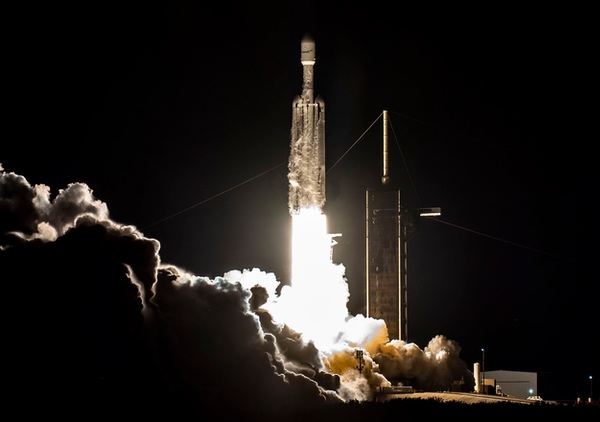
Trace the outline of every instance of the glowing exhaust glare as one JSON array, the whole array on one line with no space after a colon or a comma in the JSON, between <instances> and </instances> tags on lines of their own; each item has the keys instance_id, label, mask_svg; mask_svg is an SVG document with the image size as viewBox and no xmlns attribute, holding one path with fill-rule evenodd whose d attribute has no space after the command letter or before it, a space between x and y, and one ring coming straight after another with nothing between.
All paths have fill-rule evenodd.
<instances>
[{"instance_id":1,"label":"glowing exhaust glare","mask_svg":"<svg viewBox=\"0 0 600 422\"><path fill-rule=\"evenodd\" d=\"M327 234L327 227L326 216L320 212L319 208L303 208L298 213L292 215L292 285L299 283L305 283L321 271L325 265L329 264L330 258L331 242L330 238Z\"/></svg>"},{"instance_id":2,"label":"glowing exhaust glare","mask_svg":"<svg viewBox=\"0 0 600 422\"><path fill-rule=\"evenodd\" d=\"M333 263L331 259L332 237L327 231L326 217L317 206L312 208L302 208L296 213L292 213L292 263L291 286L284 286L275 302L267 306L277 322L284 322L291 328L301 334L306 341L312 340L320 350L330 350L336 343L344 331L348 315L347 304L349 293L347 282L344 276L345 269L342 265Z\"/></svg>"}]
</instances>

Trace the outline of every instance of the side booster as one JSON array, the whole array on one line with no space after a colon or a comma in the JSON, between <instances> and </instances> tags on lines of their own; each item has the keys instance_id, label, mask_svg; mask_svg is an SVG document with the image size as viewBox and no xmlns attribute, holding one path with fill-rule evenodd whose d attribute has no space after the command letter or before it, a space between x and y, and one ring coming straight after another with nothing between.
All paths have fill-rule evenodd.
<instances>
[{"instance_id":1,"label":"side booster","mask_svg":"<svg viewBox=\"0 0 600 422\"><path fill-rule=\"evenodd\" d=\"M315 53L315 42L310 36L305 35L301 43L301 61L303 68L303 83L302 94L294 99L292 110L291 147L288 178L289 182L289 209L291 214L298 214L301 208L317 208L322 211L325 201L325 117L324 102L318 97L314 101L314 65L316 60Z\"/></svg>"}]
</instances>

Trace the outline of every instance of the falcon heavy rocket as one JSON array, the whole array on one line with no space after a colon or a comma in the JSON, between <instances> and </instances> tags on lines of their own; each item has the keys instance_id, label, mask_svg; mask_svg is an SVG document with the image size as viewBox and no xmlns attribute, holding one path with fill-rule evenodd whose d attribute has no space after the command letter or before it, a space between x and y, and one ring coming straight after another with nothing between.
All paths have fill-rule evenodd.
<instances>
[{"instance_id":1,"label":"falcon heavy rocket","mask_svg":"<svg viewBox=\"0 0 600 422\"><path fill-rule=\"evenodd\" d=\"M290 214L298 214L301 208L317 208L322 211L325 201L325 119L324 102L318 97L314 100L314 82L315 42L309 35L305 35L301 42L301 61L303 68L303 86L301 96L297 96L293 102L291 136L291 147L288 176L289 182L289 206Z\"/></svg>"}]
</instances>

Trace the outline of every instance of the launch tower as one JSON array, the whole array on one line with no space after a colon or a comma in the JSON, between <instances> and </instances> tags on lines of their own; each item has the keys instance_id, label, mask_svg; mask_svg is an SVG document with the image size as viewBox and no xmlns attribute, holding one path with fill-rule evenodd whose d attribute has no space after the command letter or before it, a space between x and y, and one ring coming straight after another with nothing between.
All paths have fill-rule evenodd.
<instances>
[{"instance_id":1,"label":"launch tower","mask_svg":"<svg viewBox=\"0 0 600 422\"><path fill-rule=\"evenodd\" d=\"M387 111L383 110L383 165L382 186L366 190L366 316L385 321L390 339L408 340L408 292L407 269L407 250L409 237L414 233L419 217L440 215L440 208L424 208L408 210L401 206L401 191L390 186L388 172L388 120Z\"/></svg>"},{"instance_id":2,"label":"launch tower","mask_svg":"<svg viewBox=\"0 0 600 422\"><path fill-rule=\"evenodd\" d=\"M390 339L407 340L408 327L407 302L407 284L405 266L406 253L402 254L402 235L400 191L389 186L387 151L387 111L383 112L384 133L383 148L383 164L382 187L368 189L366 193L366 316L386 321Z\"/></svg>"}]
</instances>

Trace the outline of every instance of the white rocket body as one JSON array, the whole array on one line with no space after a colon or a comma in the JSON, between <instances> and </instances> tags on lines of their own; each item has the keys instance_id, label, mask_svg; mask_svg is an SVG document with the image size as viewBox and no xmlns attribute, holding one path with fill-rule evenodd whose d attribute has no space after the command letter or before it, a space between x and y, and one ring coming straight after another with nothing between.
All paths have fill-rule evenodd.
<instances>
[{"instance_id":1,"label":"white rocket body","mask_svg":"<svg viewBox=\"0 0 600 422\"><path fill-rule=\"evenodd\" d=\"M324 103L320 98L314 99L314 66L316 59L314 39L306 35L301 41L301 61L303 68L303 87L301 96L297 96L293 103L291 137L291 149L289 163L289 208L291 214L297 214L301 208L317 208L322 210L325 203L325 116Z\"/></svg>"}]
</instances>

